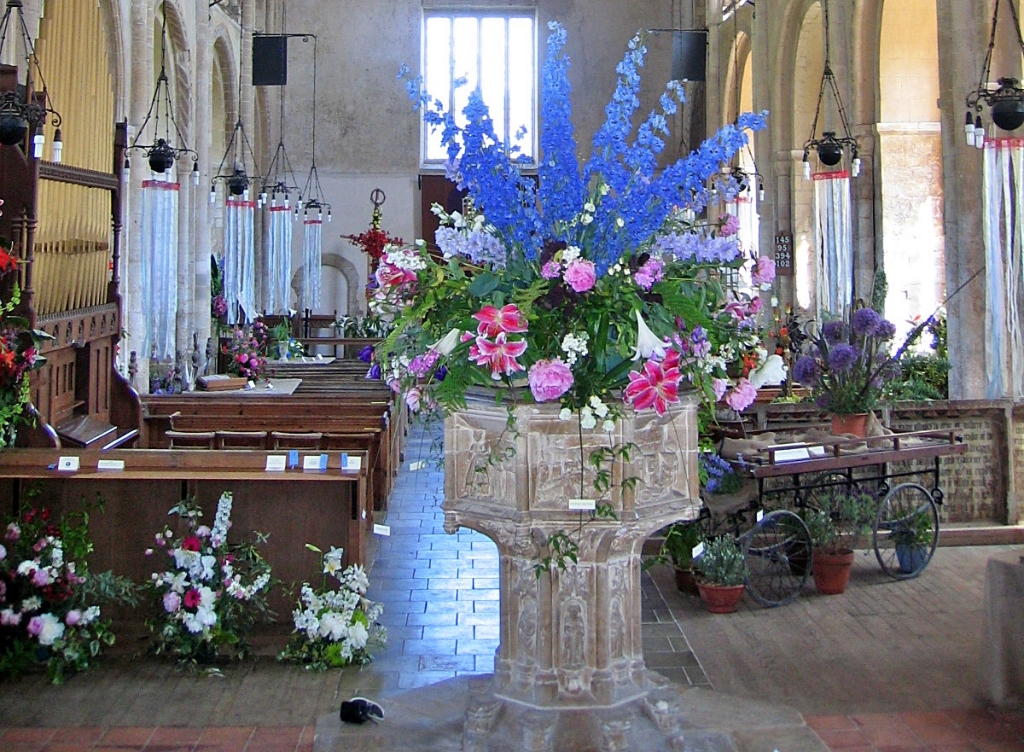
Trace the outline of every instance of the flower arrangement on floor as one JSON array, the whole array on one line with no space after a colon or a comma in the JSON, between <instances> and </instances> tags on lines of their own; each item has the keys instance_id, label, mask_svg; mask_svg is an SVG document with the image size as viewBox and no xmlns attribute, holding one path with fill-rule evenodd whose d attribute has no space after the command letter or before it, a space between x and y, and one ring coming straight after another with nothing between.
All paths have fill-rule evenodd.
<instances>
[{"instance_id":1,"label":"flower arrangement on floor","mask_svg":"<svg viewBox=\"0 0 1024 752\"><path fill-rule=\"evenodd\" d=\"M20 303L20 287L14 282L9 299L0 303L0 449L14 444L18 427L23 418L24 407L29 401L29 381L27 372L43 367L46 359L39 354L40 341L53 338L46 332L30 329L27 319L10 315ZM0 279L17 270L19 261L10 253L12 245L9 240L0 237Z\"/></svg>"},{"instance_id":2,"label":"flower arrangement on floor","mask_svg":"<svg viewBox=\"0 0 1024 752\"><path fill-rule=\"evenodd\" d=\"M187 498L171 509L169 514L179 516L187 528L185 533L177 537L169 527L156 534L155 547L146 551L147 556L161 552L166 556L167 568L152 574L149 588L157 602L159 614L146 623L155 637L155 653L170 655L185 663L206 663L224 656L224 650L230 648L232 655L241 659L249 652L245 636L259 619L272 617L266 601L266 593L271 584L271 569L256 548L265 538L257 533L255 543L229 544L227 538L231 523L232 494L226 491L219 499L212 527L200 524L202 513L196 498Z\"/></svg>"},{"instance_id":3,"label":"flower arrangement on floor","mask_svg":"<svg viewBox=\"0 0 1024 752\"><path fill-rule=\"evenodd\" d=\"M414 247L388 246L376 273L372 310L395 321L395 330L378 349L376 367L412 407L459 408L470 386L526 387L535 402L560 401L565 420L578 413L583 429L610 428L623 404L664 413L688 380L712 403L723 397L737 410L749 406L768 355L761 347L756 319L761 299L727 289L723 272L748 263L737 243L735 218L701 221L695 217L706 208L712 181L726 198L739 191L734 179L719 169L746 141L745 130L764 128L765 115L744 114L685 157L659 170L668 120L683 100L682 85L673 81L631 141L645 48L639 35L632 40L618 70L618 83L588 163L580 169L570 112L564 28L552 22L543 74L541 150L538 181L525 177L495 131L479 90L469 94L464 125L422 91L420 79L407 80L407 89L428 123L441 128L449 156L448 175L470 194L462 213L433 208L441 221L435 254L421 241ZM761 282L774 274L760 264Z\"/></svg>"},{"instance_id":4,"label":"flower arrangement on floor","mask_svg":"<svg viewBox=\"0 0 1024 752\"><path fill-rule=\"evenodd\" d=\"M66 677L93 665L104 648L115 643L109 620L101 618L101 603L117 600L132 605L136 602L134 586L126 579L107 572L93 576L88 572L87 557L94 548L88 534L88 510L58 517L45 508L30 507L17 519L8 523L0 536L0 676L18 674L34 665L44 664L49 677L56 684L62 683Z\"/></svg>"},{"instance_id":5,"label":"flower arrangement on floor","mask_svg":"<svg viewBox=\"0 0 1024 752\"><path fill-rule=\"evenodd\" d=\"M796 361L792 375L800 383L811 388L817 407L836 415L849 415L867 413L876 407L880 399L885 381L898 375L897 357L890 356L890 347L897 328L872 308L863 307L852 310L848 320L831 320L821 325L808 327L809 350Z\"/></svg>"},{"instance_id":6,"label":"flower arrangement on floor","mask_svg":"<svg viewBox=\"0 0 1024 752\"><path fill-rule=\"evenodd\" d=\"M261 320L257 319L250 326L234 327L229 342L222 345L222 351L228 356L227 371L252 381L256 381L264 374L267 362L266 353L269 336L268 330Z\"/></svg>"},{"instance_id":7,"label":"flower arrangement on floor","mask_svg":"<svg viewBox=\"0 0 1024 752\"><path fill-rule=\"evenodd\" d=\"M315 591L307 582L302 583L300 598L293 615L295 630L286 647L279 655L279 659L299 662L314 670L323 670L352 664L364 665L373 659L369 648L385 643L387 630L376 622L383 612L383 606L364 597L369 585L367 575L358 563L342 569L343 549L332 547L326 554L311 544L306 544L306 548L322 556L323 576L320 589ZM327 589L327 575L337 579L340 589Z\"/></svg>"}]
</instances>

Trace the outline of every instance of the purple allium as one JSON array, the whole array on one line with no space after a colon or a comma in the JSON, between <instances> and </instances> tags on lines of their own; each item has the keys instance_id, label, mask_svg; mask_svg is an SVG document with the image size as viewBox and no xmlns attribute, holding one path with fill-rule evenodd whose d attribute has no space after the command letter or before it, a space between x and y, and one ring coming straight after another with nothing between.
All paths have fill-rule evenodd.
<instances>
[{"instance_id":1,"label":"purple allium","mask_svg":"<svg viewBox=\"0 0 1024 752\"><path fill-rule=\"evenodd\" d=\"M833 371L839 373L843 373L849 371L857 361L858 353L856 349L848 344L841 343L834 346L829 354L828 361L829 368Z\"/></svg>"},{"instance_id":2,"label":"purple allium","mask_svg":"<svg viewBox=\"0 0 1024 752\"><path fill-rule=\"evenodd\" d=\"M358 354L358 358L362 361L366 363L370 363L372 359L374 351L374 347L371 345L366 345L360 350Z\"/></svg>"},{"instance_id":3,"label":"purple allium","mask_svg":"<svg viewBox=\"0 0 1024 752\"><path fill-rule=\"evenodd\" d=\"M863 336L870 336L875 334L879 325L882 320L881 316L871 308L862 308L853 312L851 319L851 325L856 335Z\"/></svg>"},{"instance_id":4,"label":"purple allium","mask_svg":"<svg viewBox=\"0 0 1024 752\"><path fill-rule=\"evenodd\" d=\"M800 383L806 385L812 385L817 377L819 370L817 361L812 357L806 355L800 357L793 366L793 377Z\"/></svg>"},{"instance_id":5,"label":"purple allium","mask_svg":"<svg viewBox=\"0 0 1024 752\"><path fill-rule=\"evenodd\" d=\"M881 340L888 340L894 338L896 331L896 326L890 321L883 319L879 323L874 334Z\"/></svg>"},{"instance_id":6,"label":"purple allium","mask_svg":"<svg viewBox=\"0 0 1024 752\"><path fill-rule=\"evenodd\" d=\"M837 343L843 339L845 326L842 321L831 321L824 324L822 328L822 335L829 344Z\"/></svg>"}]
</instances>

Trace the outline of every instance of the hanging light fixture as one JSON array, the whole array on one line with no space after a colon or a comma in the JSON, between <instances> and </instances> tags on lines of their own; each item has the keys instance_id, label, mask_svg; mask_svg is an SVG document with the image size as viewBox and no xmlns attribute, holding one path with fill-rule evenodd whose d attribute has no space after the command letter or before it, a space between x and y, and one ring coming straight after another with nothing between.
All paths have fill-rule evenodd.
<instances>
[{"instance_id":1,"label":"hanging light fixture","mask_svg":"<svg viewBox=\"0 0 1024 752\"><path fill-rule=\"evenodd\" d=\"M997 25L999 16L1000 0L996 0L994 6L989 43L982 69L978 87L967 95L966 102L968 108L965 123L965 133L968 145L983 149L985 138L985 131L981 117L983 103L989 107L989 112L993 125L1005 131L1013 131L1024 124L1024 89L1018 79L1011 77L999 77L993 90L991 83L991 67L996 38ZM1008 2L1020 54L1024 55L1024 38L1022 38L1017 10L1013 2Z\"/></svg>"},{"instance_id":2,"label":"hanging light fixture","mask_svg":"<svg viewBox=\"0 0 1024 752\"><path fill-rule=\"evenodd\" d=\"M127 174L131 167L128 153L134 150L140 150L147 160L153 174L165 174L174 164L176 160L186 155L190 156L193 163L191 173L194 186L199 184L198 153L184 145L184 139L174 118L165 61L166 57L166 6L162 4L163 19L161 30L161 64L156 86L149 109L132 143L126 151L124 170ZM140 143L147 126L153 120L154 143L149 144ZM174 146L171 137L171 125L177 140L182 146ZM161 117L164 123L161 134Z\"/></svg>"},{"instance_id":3,"label":"hanging light fixture","mask_svg":"<svg viewBox=\"0 0 1024 752\"><path fill-rule=\"evenodd\" d=\"M51 124L56 128L53 147L53 161L59 163L62 157L61 116L53 107L39 61L25 21L22 0L7 0L5 12L0 22L0 60L3 56L3 50L13 18L16 31L11 33L20 36L26 64L26 82L22 92L16 91L0 92L0 144L10 146L23 143L30 130L33 134L33 146L31 157L41 159L45 142L43 126L48 116L52 117ZM42 85L41 91L35 92L32 79L33 69ZM17 36L11 43L17 44Z\"/></svg>"},{"instance_id":4,"label":"hanging light fixture","mask_svg":"<svg viewBox=\"0 0 1024 752\"><path fill-rule=\"evenodd\" d=\"M256 158L239 114L216 175L212 179L210 198L211 203L215 201L217 181L222 181L226 186L229 196L235 198L249 199L249 188L251 184L260 182L262 179L256 167ZM256 170L255 174L249 175L246 169L246 155ZM239 83L239 92L241 92L241 77Z\"/></svg>"},{"instance_id":5,"label":"hanging light fixture","mask_svg":"<svg viewBox=\"0 0 1024 752\"><path fill-rule=\"evenodd\" d=\"M827 0L822 0L824 19L824 67L815 114L809 137L803 147L803 170L804 178L809 180L811 176L810 152L816 152L821 163L830 168L840 163L847 148L850 152L851 164L850 176L856 178L860 172L861 162L858 152L859 148L857 140L851 136L846 113L830 63L829 20ZM842 128L842 136L833 130L823 132L821 138L815 138L826 92L830 92L834 100Z\"/></svg>"},{"instance_id":6,"label":"hanging light fixture","mask_svg":"<svg viewBox=\"0 0 1024 752\"><path fill-rule=\"evenodd\" d=\"M319 179L316 163L316 97L317 63L316 47L317 41L315 35L310 35L313 39L313 46L312 116L311 139L311 168L295 209L296 215L301 208L305 196L305 217L309 218L310 212L316 212L318 219L323 219L326 212L326 221L331 223L331 205L326 202Z\"/></svg>"}]
</instances>

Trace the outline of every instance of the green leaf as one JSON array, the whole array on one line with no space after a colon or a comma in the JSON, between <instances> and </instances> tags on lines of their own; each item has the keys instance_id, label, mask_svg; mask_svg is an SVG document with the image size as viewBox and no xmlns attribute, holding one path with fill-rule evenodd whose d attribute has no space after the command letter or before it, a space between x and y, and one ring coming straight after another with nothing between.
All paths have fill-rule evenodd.
<instances>
[{"instance_id":1,"label":"green leaf","mask_svg":"<svg viewBox=\"0 0 1024 752\"><path fill-rule=\"evenodd\" d=\"M490 272L486 271L475 276L468 289L469 294L477 298L481 298L493 292L499 286L499 280L497 276Z\"/></svg>"}]
</instances>

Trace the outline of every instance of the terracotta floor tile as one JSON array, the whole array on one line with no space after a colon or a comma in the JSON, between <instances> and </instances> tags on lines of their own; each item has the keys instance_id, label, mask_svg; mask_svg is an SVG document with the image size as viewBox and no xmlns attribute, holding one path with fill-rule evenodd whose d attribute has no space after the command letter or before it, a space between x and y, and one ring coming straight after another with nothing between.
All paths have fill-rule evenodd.
<instances>
[{"instance_id":1,"label":"terracotta floor tile","mask_svg":"<svg viewBox=\"0 0 1024 752\"><path fill-rule=\"evenodd\" d=\"M922 743L930 746L945 745L967 745L970 740L962 725L943 711L901 712L899 717Z\"/></svg>"},{"instance_id":2,"label":"terracotta floor tile","mask_svg":"<svg viewBox=\"0 0 1024 752\"><path fill-rule=\"evenodd\" d=\"M3 752L40 752L44 745L37 742L9 742L5 739L1 739Z\"/></svg>"},{"instance_id":3,"label":"terracotta floor tile","mask_svg":"<svg viewBox=\"0 0 1024 752\"><path fill-rule=\"evenodd\" d=\"M303 726L269 726L267 727L256 727L250 741L250 746L254 744L273 743L277 743L283 741L290 741L293 745L298 743L303 732Z\"/></svg>"},{"instance_id":4,"label":"terracotta floor tile","mask_svg":"<svg viewBox=\"0 0 1024 752\"><path fill-rule=\"evenodd\" d=\"M867 741L879 748L886 747L916 749L922 746L920 741L905 723L897 715L879 714L865 714L852 716L860 727L861 732Z\"/></svg>"},{"instance_id":5,"label":"terracotta floor tile","mask_svg":"<svg viewBox=\"0 0 1024 752\"><path fill-rule=\"evenodd\" d=\"M831 715L827 716L808 716L804 719L807 726L816 731L825 730L831 731L838 730L858 730L858 725L849 716L841 715Z\"/></svg>"},{"instance_id":6,"label":"terracotta floor tile","mask_svg":"<svg viewBox=\"0 0 1024 752\"><path fill-rule=\"evenodd\" d=\"M155 730L153 727L112 727L107 729L98 744L104 746L122 746L126 747L137 745L141 748L149 741Z\"/></svg>"},{"instance_id":7,"label":"terracotta floor tile","mask_svg":"<svg viewBox=\"0 0 1024 752\"><path fill-rule=\"evenodd\" d=\"M246 746L245 752L295 752L298 745L297 739L289 741L282 739L277 741L272 741L252 743Z\"/></svg>"},{"instance_id":8,"label":"terracotta floor tile","mask_svg":"<svg viewBox=\"0 0 1024 752\"><path fill-rule=\"evenodd\" d=\"M1016 743L1018 751L1022 748L1021 737L1011 726L1004 724L994 715L983 709L957 709L948 711L949 717L958 723L971 742L977 745L983 742L991 744Z\"/></svg>"},{"instance_id":9,"label":"terracotta floor tile","mask_svg":"<svg viewBox=\"0 0 1024 752\"><path fill-rule=\"evenodd\" d=\"M247 744L252 737L254 732L254 727L210 727L202 731L202 735L199 739L199 744L205 747L217 744L224 745L230 745Z\"/></svg>"},{"instance_id":10,"label":"terracotta floor tile","mask_svg":"<svg viewBox=\"0 0 1024 752\"><path fill-rule=\"evenodd\" d=\"M147 749L158 747L167 747L193 745L198 741L204 729L200 728L188 727L163 726L155 729L147 745Z\"/></svg>"},{"instance_id":11,"label":"terracotta floor tile","mask_svg":"<svg viewBox=\"0 0 1024 752\"><path fill-rule=\"evenodd\" d=\"M65 727L55 729L54 734L51 739L51 743L56 742L70 742L82 744L95 744L103 736L105 729L96 727Z\"/></svg>"},{"instance_id":12,"label":"terracotta floor tile","mask_svg":"<svg viewBox=\"0 0 1024 752\"><path fill-rule=\"evenodd\" d=\"M54 733L54 728L49 728L8 727L4 735L3 740L5 744L12 743L44 743L49 741L52 737Z\"/></svg>"},{"instance_id":13,"label":"terracotta floor tile","mask_svg":"<svg viewBox=\"0 0 1024 752\"><path fill-rule=\"evenodd\" d=\"M868 745L868 741L859 730L816 730L817 734L830 750L844 750L861 747Z\"/></svg>"},{"instance_id":14,"label":"terracotta floor tile","mask_svg":"<svg viewBox=\"0 0 1024 752\"><path fill-rule=\"evenodd\" d=\"M93 748L92 742L55 742L51 741L42 747L42 752L90 752Z\"/></svg>"}]
</instances>

